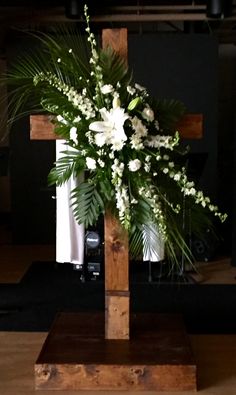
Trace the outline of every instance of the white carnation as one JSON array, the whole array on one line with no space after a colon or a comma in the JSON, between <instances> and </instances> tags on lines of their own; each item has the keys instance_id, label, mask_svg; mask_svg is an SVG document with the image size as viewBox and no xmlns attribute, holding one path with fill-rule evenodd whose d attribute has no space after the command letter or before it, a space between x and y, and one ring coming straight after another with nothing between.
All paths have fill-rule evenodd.
<instances>
[{"instance_id":1,"label":"white carnation","mask_svg":"<svg viewBox=\"0 0 236 395\"><path fill-rule=\"evenodd\" d=\"M100 147L102 147L106 142L106 136L104 134L100 133L96 133L94 137L95 141L95 144Z\"/></svg>"},{"instance_id":2,"label":"white carnation","mask_svg":"<svg viewBox=\"0 0 236 395\"><path fill-rule=\"evenodd\" d=\"M112 93L114 89L112 85L110 84L106 84L102 86L101 87L101 93L105 95L106 94Z\"/></svg>"},{"instance_id":3,"label":"white carnation","mask_svg":"<svg viewBox=\"0 0 236 395\"><path fill-rule=\"evenodd\" d=\"M96 169L96 162L93 158L87 157L86 160L86 165L88 169L92 170Z\"/></svg>"},{"instance_id":4,"label":"white carnation","mask_svg":"<svg viewBox=\"0 0 236 395\"><path fill-rule=\"evenodd\" d=\"M140 169L141 165L141 161L139 159L135 159L130 161L129 160L128 166L130 171L135 172Z\"/></svg>"}]
</instances>

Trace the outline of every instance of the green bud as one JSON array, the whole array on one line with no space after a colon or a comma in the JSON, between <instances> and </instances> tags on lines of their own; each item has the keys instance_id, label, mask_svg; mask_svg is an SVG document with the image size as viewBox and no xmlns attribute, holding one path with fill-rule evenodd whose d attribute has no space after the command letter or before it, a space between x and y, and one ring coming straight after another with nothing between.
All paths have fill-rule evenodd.
<instances>
[{"instance_id":1,"label":"green bud","mask_svg":"<svg viewBox=\"0 0 236 395\"><path fill-rule=\"evenodd\" d=\"M138 105L141 100L139 97L137 97L131 101L128 106L128 110L130 111L134 110L137 105Z\"/></svg>"}]
</instances>

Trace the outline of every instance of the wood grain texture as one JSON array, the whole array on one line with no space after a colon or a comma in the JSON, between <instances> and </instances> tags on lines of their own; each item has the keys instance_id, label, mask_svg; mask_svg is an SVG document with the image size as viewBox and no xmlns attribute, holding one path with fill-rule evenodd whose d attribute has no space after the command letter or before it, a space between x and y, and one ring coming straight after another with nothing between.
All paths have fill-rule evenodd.
<instances>
[{"instance_id":1,"label":"wood grain texture","mask_svg":"<svg viewBox=\"0 0 236 395\"><path fill-rule=\"evenodd\" d=\"M130 340L104 340L103 326L104 318L104 313L63 313L58 316L45 342L39 357L35 365L35 381L36 389L47 390L126 390L134 391L139 390L164 390L175 391L196 390L196 365L192 355L189 339L184 328L182 317L175 315L169 315L143 314L131 315L131 323L132 335Z\"/></svg>"},{"instance_id":2,"label":"wood grain texture","mask_svg":"<svg viewBox=\"0 0 236 395\"><path fill-rule=\"evenodd\" d=\"M111 213L107 211L104 218L105 253L105 339L129 339L130 327L129 329L130 312L129 277L129 265L128 234L125 232L120 223ZM103 48L110 47L128 64L128 39L127 28L121 29L102 29L102 44ZM113 291L127 291L127 295L115 295Z\"/></svg>"},{"instance_id":3,"label":"wood grain texture","mask_svg":"<svg viewBox=\"0 0 236 395\"><path fill-rule=\"evenodd\" d=\"M30 118L30 139L33 140L52 140L61 139L61 137L55 134L54 129L54 125L51 121L51 116L47 115L31 115Z\"/></svg>"},{"instance_id":4,"label":"wood grain texture","mask_svg":"<svg viewBox=\"0 0 236 395\"><path fill-rule=\"evenodd\" d=\"M105 297L105 339L124 339L128 340L130 332L129 328L130 326L129 318L130 314L130 295L128 291L121 291L121 293L115 292L112 296L111 292L107 291Z\"/></svg>"},{"instance_id":5,"label":"wood grain texture","mask_svg":"<svg viewBox=\"0 0 236 395\"><path fill-rule=\"evenodd\" d=\"M115 218L110 212L106 212L104 219L105 250L105 290L129 291L129 262L128 239L128 234L121 225L118 219Z\"/></svg>"},{"instance_id":6,"label":"wood grain texture","mask_svg":"<svg viewBox=\"0 0 236 395\"><path fill-rule=\"evenodd\" d=\"M61 139L61 137L55 134L54 130L54 126L50 120L50 116L44 115L30 115L30 136L31 140L52 140ZM176 128L179 133L181 138L192 139L201 139L203 136L203 114L187 114L177 123Z\"/></svg>"},{"instance_id":7,"label":"wood grain texture","mask_svg":"<svg viewBox=\"0 0 236 395\"><path fill-rule=\"evenodd\" d=\"M102 44L103 48L110 47L122 57L126 62L127 64L128 54L128 36L127 29L125 28L121 28L119 29L103 29L102 32Z\"/></svg>"},{"instance_id":8,"label":"wood grain texture","mask_svg":"<svg viewBox=\"0 0 236 395\"><path fill-rule=\"evenodd\" d=\"M87 395L94 395L95 391L84 391L76 392L72 390L67 390L56 392L44 389L44 392L35 391L34 386L34 374L32 374L32 368L45 340L47 333L43 332L8 332L0 331L0 381L1 395ZM191 344L198 363L198 385L199 395L225 395L234 395L236 386L236 334L192 334L190 337ZM125 393L121 391L116 391L115 395L133 395L135 391L130 391ZM184 395L192 395L197 393L190 390L184 392ZM173 391L165 391L164 395L173 395ZM147 391L141 391L137 395L147 395ZM149 395L159 394L156 391ZM98 395L105 395L101 391ZM182 392L177 395L183 395Z\"/></svg>"},{"instance_id":9,"label":"wood grain texture","mask_svg":"<svg viewBox=\"0 0 236 395\"><path fill-rule=\"evenodd\" d=\"M134 365L130 366L126 365L122 366L112 365L93 364L85 366L85 365L76 364L74 365L57 365L55 368L50 365L40 365L35 368L35 372L38 378L36 389L43 390L41 389L68 390L95 390L93 389L108 391L106 390L135 391L163 391L170 390L179 391L196 390L192 382L195 375L195 370L193 366L159 366L145 365ZM168 376L168 382L166 379Z\"/></svg>"},{"instance_id":10,"label":"wood grain texture","mask_svg":"<svg viewBox=\"0 0 236 395\"><path fill-rule=\"evenodd\" d=\"M105 339L129 339L129 307L130 303L129 288L129 262L128 239L128 235L119 222L109 211L107 211L104 218L105 252L105 300L106 304L105 315Z\"/></svg>"},{"instance_id":11,"label":"wood grain texture","mask_svg":"<svg viewBox=\"0 0 236 395\"><path fill-rule=\"evenodd\" d=\"M194 140L203 138L203 114L185 114L179 122L177 123L176 128L177 129L179 133L181 138L191 139L195 139Z\"/></svg>"}]
</instances>

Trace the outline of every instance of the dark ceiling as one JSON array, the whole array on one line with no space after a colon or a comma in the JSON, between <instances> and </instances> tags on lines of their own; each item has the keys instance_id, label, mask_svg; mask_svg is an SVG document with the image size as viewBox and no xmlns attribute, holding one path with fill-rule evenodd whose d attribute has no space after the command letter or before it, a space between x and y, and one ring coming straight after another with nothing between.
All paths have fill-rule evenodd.
<instances>
[{"instance_id":1,"label":"dark ceiling","mask_svg":"<svg viewBox=\"0 0 236 395\"><path fill-rule=\"evenodd\" d=\"M236 43L236 0L207 0L203 1L177 0L91 0L84 1L82 0L39 0L35 1L27 0L0 0L0 33L3 37L11 26L24 26L37 27L43 24L45 25L57 22L68 22L75 21L78 23L83 20L83 2L88 4L91 21L98 24L107 24L113 27L117 27L126 25L129 29L138 29L142 28L143 32L152 30L159 31L165 30L173 32L179 32L186 31L186 26L190 32L207 32L216 34L221 42L232 43ZM214 10L214 14L210 13Z\"/></svg>"}]
</instances>

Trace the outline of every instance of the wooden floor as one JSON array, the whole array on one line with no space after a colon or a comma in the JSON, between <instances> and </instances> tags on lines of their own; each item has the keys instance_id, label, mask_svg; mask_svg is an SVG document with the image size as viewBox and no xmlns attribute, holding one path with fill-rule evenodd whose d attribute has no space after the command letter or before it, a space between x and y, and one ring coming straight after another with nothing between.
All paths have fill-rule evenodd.
<instances>
[{"instance_id":1,"label":"wooden floor","mask_svg":"<svg viewBox=\"0 0 236 395\"><path fill-rule=\"evenodd\" d=\"M40 261L42 262L55 261L55 245L18 245L4 244L0 246L0 283L19 283L33 261Z\"/></svg>"},{"instance_id":2,"label":"wooden floor","mask_svg":"<svg viewBox=\"0 0 236 395\"><path fill-rule=\"evenodd\" d=\"M36 393L44 395L52 395L53 391L34 391L34 364L37 358L47 334L46 333L6 332L0 332L0 395L32 395ZM198 389L200 393L212 395L236 395L236 334L234 335L191 335L190 338L194 354L197 362L198 370ZM55 260L55 246L15 246L9 244L0 245L0 283L18 283L32 262L40 260L44 265L48 261ZM204 284L236 284L236 267L231 266L230 258L221 258L212 262L203 262L196 264L199 271L196 279L204 286ZM74 395L76 391L55 391L59 395ZM89 395L97 393L96 391L79 392L83 394ZM123 395L124 392L115 391L116 395ZM187 395L193 394L193 392L183 392ZM166 395L172 395L175 393L165 392ZM105 394L104 392L99 392L101 395ZM145 394L155 394L149 392ZM178 391L174 394L180 394Z\"/></svg>"}]
</instances>

